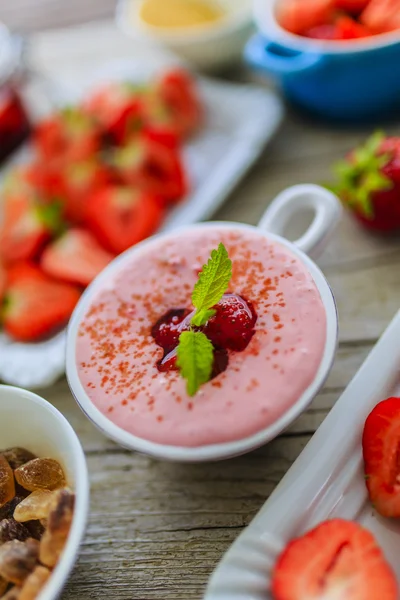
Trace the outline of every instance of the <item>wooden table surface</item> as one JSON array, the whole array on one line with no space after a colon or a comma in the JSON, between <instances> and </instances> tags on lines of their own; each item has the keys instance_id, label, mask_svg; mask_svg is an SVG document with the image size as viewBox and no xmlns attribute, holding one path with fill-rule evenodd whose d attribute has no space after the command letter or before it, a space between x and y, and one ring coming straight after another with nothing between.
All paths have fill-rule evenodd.
<instances>
[{"instance_id":1,"label":"wooden table surface","mask_svg":"<svg viewBox=\"0 0 400 600\"><path fill-rule=\"evenodd\" d=\"M92 426L77 407L64 379L51 388L39 392L63 412L77 432L86 453L91 480L91 508L89 525L76 568L63 596L63 600L110 599L197 600L201 598L207 578L230 544L253 517L301 451L339 396L397 310L400 296L400 248L398 239L378 239L364 232L346 215L339 227L336 235L318 261L335 292L340 318L340 344L335 364L324 388L307 411L280 437L265 447L246 456L225 462L195 465L168 464L126 451L109 441ZM371 127L357 129L337 128L307 119L289 109L279 134L264 152L262 157L219 212L217 218L256 223L270 200L285 187L300 182L323 182L329 178L330 164L370 132ZM147 50L122 37L110 23L99 23L74 30L37 33L32 38L32 61L50 74L66 76L84 68L90 70L106 58L130 56L137 59ZM400 124L390 123L386 128L392 133L400 133Z\"/></svg>"}]
</instances>

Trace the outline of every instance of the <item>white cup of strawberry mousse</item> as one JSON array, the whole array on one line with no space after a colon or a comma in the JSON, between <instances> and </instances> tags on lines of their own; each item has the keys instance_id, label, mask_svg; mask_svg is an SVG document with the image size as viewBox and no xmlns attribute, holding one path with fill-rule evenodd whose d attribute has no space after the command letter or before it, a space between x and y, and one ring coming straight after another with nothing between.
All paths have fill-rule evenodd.
<instances>
[{"instance_id":1,"label":"white cup of strawberry mousse","mask_svg":"<svg viewBox=\"0 0 400 600\"><path fill-rule=\"evenodd\" d=\"M153 236L120 255L100 274L84 293L70 321L68 332L66 366L67 377L72 392L83 412L104 434L124 447L164 459L189 462L225 459L251 451L274 438L306 409L323 384L332 366L337 345L337 313L332 292L324 276L310 257L320 252L340 219L341 207L335 195L319 186L307 184L287 188L271 203L257 226L226 222L201 223ZM188 395L186 383L178 369L159 371L165 352L152 333L156 324L172 311L183 316L194 309L190 298L200 270L220 241L224 244L232 261L232 276L227 291L253 310L252 329L244 349L222 348L224 366L192 396ZM300 238L292 242L283 237L288 224L310 209L315 214L312 222Z\"/></svg>"}]
</instances>

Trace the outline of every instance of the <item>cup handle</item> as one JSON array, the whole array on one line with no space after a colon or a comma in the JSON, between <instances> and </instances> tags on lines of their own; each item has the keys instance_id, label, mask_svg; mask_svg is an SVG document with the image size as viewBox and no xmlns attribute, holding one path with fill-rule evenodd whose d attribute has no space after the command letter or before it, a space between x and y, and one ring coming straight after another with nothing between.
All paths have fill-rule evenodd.
<instances>
[{"instance_id":1,"label":"cup handle","mask_svg":"<svg viewBox=\"0 0 400 600\"><path fill-rule=\"evenodd\" d=\"M299 249L313 257L317 257L322 251L340 219L342 212L342 207L336 195L326 189L314 184L294 185L280 193L272 202L265 212L258 225L263 230L285 237L285 229L289 221L297 214L306 209L312 209L314 213L314 219L303 235L293 242Z\"/></svg>"}]
</instances>

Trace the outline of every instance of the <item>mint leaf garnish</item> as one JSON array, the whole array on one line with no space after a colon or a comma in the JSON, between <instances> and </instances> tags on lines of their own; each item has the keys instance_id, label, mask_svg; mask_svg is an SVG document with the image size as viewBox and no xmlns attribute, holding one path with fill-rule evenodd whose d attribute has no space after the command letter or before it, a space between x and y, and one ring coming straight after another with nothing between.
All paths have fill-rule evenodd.
<instances>
[{"instance_id":1,"label":"mint leaf garnish","mask_svg":"<svg viewBox=\"0 0 400 600\"><path fill-rule=\"evenodd\" d=\"M199 274L199 278L194 288L192 295L192 302L197 311L192 320L193 325L200 326L205 323L204 319L206 315L205 311L212 308L220 300L227 289L230 280L232 276L232 262L224 245L220 243L217 250L213 250L210 258Z\"/></svg>"},{"instance_id":2,"label":"mint leaf garnish","mask_svg":"<svg viewBox=\"0 0 400 600\"><path fill-rule=\"evenodd\" d=\"M210 380L214 358L213 355L213 346L211 342L203 332L189 330L182 332L179 338L179 344L177 348L177 365L179 368L182 376L186 381L187 394L194 397L200 386Z\"/></svg>"},{"instance_id":3,"label":"mint leaf garnish","mask_svg":"<svg viewBox=\"0 0 400 600\"><path fill-rule=\"evenodd\" d=\"M192 294L192 302L196 310L191 320L191 327L202 327L217 312L212 307L218 303L226 291L232 275L232 262L224 245L220 243L217 250L212 250L210 258L199 273L199 277ZM191 329L180 334L177 350L177 365L181 374L187 380L187 392L189 396L194 396L201 385L209 381L211 376L214 358L214 349L211 342L204 333Z\"/></svg>"}]
</instances>

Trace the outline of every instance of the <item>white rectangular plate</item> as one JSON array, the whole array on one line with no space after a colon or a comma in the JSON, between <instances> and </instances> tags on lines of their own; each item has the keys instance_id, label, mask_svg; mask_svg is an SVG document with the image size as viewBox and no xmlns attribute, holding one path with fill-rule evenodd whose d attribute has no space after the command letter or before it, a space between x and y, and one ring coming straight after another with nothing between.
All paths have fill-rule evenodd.
<instances>
[{"instance_id":1,"label":"white rectangular plate","mask_svg":"<svg viewBox=\"0 0 400 600\"><path fill-rule=\"evenodd\" d=\"M283 110L280 100L272 92L250 85L237 85L199 77L198 84L206 109L206 121L200 132L184 149L184 156L191 184L192 193L171 212L161 229L166 231L209 218L219 208L242 177L259 156L267 142L272 138L282 120ZM32 389L49 386L64 373L65 337L64 332L44 343L30 344L17 344L0 333L0 379L4 382ZM54 82L52 97L60 105L76 101L91 88L103 81L120 80L143 81L153 76L155 72L166 67L168 63L161 65L159 61L138 65L129 61L118 61L105 66L90 81Z\"/></svg>"},{"instance_id":2,"label":"white rectangular plate","mask_svg":"<svg viewBox=\"0 0 400 600\"><path fill-rule=\"evenodd\" d=\"M211 577L203 600L271 600L269 589L271 571L278 555L290 539L299 536L325 519L340 518L357 521L372 531L400 581L400 521L385 519L376 514L368 500L363 471L361 439L365 421L372 408L381 400L400 392L400 310L327 417L260 511L227 552Z\"/></svg>"}]
</instances>

